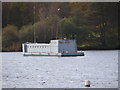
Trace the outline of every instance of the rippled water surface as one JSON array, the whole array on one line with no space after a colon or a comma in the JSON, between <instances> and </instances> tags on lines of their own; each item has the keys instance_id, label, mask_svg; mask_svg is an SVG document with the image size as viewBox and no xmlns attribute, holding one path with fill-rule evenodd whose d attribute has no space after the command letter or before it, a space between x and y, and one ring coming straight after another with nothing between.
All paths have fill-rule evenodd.
<instances>
[{"instance_id":1,"label":"rippled water surface","mask_svg":"<svg viewBox=\"0 0 120 90\"><path fill-rule=\"evenodd\" d=\"M23 56L21 52L17 52L1 53L2 55L2 70L3 68L2 75L3 75L2 78L3 79L2 86L4 88L84 88L84 80L90 80L91 82L91 88L117 88L118 86L118 50L112 50L108 51L83 51L85 52L85 56L71 57L61 57L41 56Z\"/></svg>"}]
</instances>

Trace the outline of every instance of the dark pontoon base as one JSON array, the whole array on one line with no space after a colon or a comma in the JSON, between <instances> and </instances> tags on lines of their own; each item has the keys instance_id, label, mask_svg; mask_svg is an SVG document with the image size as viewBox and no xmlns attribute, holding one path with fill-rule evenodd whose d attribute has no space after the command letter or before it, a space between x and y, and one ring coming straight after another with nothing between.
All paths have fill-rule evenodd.
<instances>
[{"instance_id":1,"label":"dark pontoon base","mask_svg":"<svg viewBox=\"0 0 120 90\"><path fill-rule=\"evenodd\" d=\"M80 54L82 55L60 55L63 57L67 57L78 56L84 56L84 54Z\"/></svg>"},{"instance_id":2,"label":"dark pontoon base","mask_svg":"<svg viewBox=\"0 0 120 90\"><path fill-rule=\"evenodd\" d=\"M85 85L85 87L90 87L90 85Z\"/></svg>"},{"instance_id":3,"label":"dark pontoon base","mask_svg":"<svg viewBox=\"0 0 120 90\"><path fill-rule=\"evenodd\" d=\"M41 55L29 54L22 54L25 56L56 56L63 57L67 57L80 56L84 56L84 53L80 54L78 54L74 55L76 54L72 55L67 55L69 54L65 55Z\"/></svg>"}]
</instances>

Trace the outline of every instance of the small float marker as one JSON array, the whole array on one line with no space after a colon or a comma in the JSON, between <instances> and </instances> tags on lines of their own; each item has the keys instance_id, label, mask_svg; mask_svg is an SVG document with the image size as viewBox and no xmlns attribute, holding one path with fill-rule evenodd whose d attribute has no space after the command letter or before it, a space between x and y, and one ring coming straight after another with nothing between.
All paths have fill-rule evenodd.
<instances>
[{"instance_id":1,"label":"small float marker","mask_svg":"<svg viewBox=\"0 0 120 90\"><path fill-rule=\"evenodd\" d=\"M85 80L85 87L90 87L90 81L89 80Z\"/></svg>"}]
</instances>

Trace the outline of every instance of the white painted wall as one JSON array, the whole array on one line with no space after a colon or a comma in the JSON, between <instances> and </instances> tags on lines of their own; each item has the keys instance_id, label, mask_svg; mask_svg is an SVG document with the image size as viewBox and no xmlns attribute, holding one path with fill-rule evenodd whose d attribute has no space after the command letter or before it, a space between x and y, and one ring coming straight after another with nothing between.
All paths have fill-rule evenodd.
<instances>
[{"instance_id":1,"label":"white painted wall","mask_svg":"<svg viewBox=\"0 0 120 90\"><path fill-rule=\"evenodd\" d=\"M51 48L50 49L51 52L54 53L58 53L58 40L51 40L50 45Z\"/></svg>"},{"instance_id":2,"label":"white painted wall","mask_svg":"<svg viewBox=\"0 0 120 90\"><path fill-rule=\"evenodd\" d=\"M23 53L25 48L24 47L26 44L27 46L27 52L38 52L42 53L40 52L51 53L77 53L77 51L76 40L51 40L50 44L38 43L26 43L22 45L23 49Z\"/></svg>"},{"instance_id":3,"label":"white painted wall","mask_svg":"<svg viewBox=\"0 0 120 90\"><path fill-rule=\"evenodd\" d=\"M23 50L25 50L24 45L26 44L22 44L22 50L24 55L25 51Z\"/></svg>"},{"instance_id":4,"label":"white painted wall","mask_svg":"<svg viewBox=\"0 0 120 90\"><path fill-rule=\"evenodd\" d=\"M50 50L50 44L39 44L35 43L37 44L32 43L31 44L27 44L27 51L30 52L48 52L49 54Z\"/></svg>"}]
</instances>

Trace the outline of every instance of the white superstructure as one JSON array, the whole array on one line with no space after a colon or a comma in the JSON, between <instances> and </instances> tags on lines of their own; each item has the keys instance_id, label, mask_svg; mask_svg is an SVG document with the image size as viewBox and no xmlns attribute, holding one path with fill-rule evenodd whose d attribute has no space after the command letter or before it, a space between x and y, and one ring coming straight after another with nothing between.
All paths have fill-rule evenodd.
<instances>
[{"instance_id":1,"label":"white superstructure","mask_svg":"<svg viewBox=\"0 0 120 90\"><path fill-rule=\"evenodd\" d=\"M50 55L53 56L51 55L58 56L77 56L82 55L83 57L84 53L83 52L79 53L77 53L77 51L76 40L51 40L49 44L43 43L26 43L22 44L22 48L24 56L25 55Z\"/></svg>"}]
</instances>

